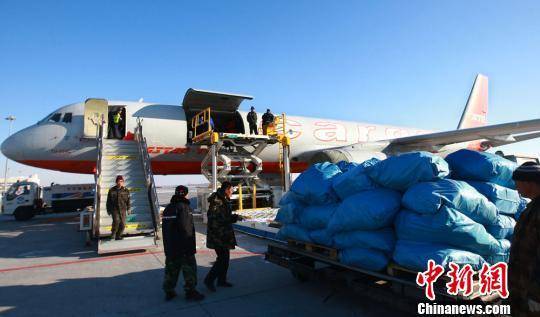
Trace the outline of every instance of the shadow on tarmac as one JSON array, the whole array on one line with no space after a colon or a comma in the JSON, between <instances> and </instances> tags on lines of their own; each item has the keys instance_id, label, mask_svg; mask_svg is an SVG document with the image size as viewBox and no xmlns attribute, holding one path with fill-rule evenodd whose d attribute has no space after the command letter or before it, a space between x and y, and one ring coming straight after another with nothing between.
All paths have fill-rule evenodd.
<instances>
[{"instance_id":1,"label":"shadow on tarmac","mask_svg":"<svg viewBox=\"0 0 540 317\"><path fill-rule=\"evenodd\" d=\"M108 277L58 279L51 283L44 284L0 286L0 307L4 307L3 316L71 316L75 315L92 316L156 316L174 314L181 314L185 316L346 316L399 316L400 314L369 302L345 288L341 288L328 283L314 282L301 283L292 278L288 271L277 267L272 264L265 264L259 256L231 259L230 281L234 283L234 288L219 288L216 293L209 292L202 284L202 280L208 271L209 267L199 266L198 271L199 282L198 289L208 297L200 303L187 302L183 297L183 279L180 278L177 288L178 297L170 302L165 302L161 288L163 277L163 268L145 270ZM39 270L29 270L27 275L44 274ZM66 266L64 270L77 270L76 266Z\"/></svg>"}]
</instances>

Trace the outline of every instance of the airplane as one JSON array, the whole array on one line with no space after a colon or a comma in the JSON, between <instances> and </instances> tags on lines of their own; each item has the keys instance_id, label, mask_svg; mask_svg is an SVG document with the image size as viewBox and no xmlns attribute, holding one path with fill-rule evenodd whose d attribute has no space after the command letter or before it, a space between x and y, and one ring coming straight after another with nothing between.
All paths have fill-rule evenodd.
<instances>
[{"instance_id":1,"label":"airplane","mask_svg":"<svg viewBox=\"0 0 540 317\"><path fill-rule=\"evenodd\" d=\"M457 129L443 132L435 132L414 128L391 126L367 123L295 116L286 116L286 132L291 140L290 154L291 172L296 173L301 172L314 162L325 161L361 161L374 157L383 158L387 156L415 150L422 150L444 154L463 148L485 151L489 148L540 137L540 119L492 125L487 126L488 100L488 78L480 73L475 80ZM126 139L133 134L138 118L142 120L153 172L160 175L183 174L201 174L201 161L208 152L205 148L191 143L191 118L206 107L211 107L215 130L221 132L248 133L247 112L237 110L243 101L254 99L250 96L200 90L189 88L186 93L181 106L139 101L108 101L108 114L120 110L126 111L122 114ZM85 134L86 126L90 124L84 101L58 108L38 122L8 137L1 145L1 151L8 158L26 165L65 172L91 174L95 171L97 153L95 136ZM263 174L276 175L280 173L278 158L278 145L266 147L260 156L263 161Z\"/></svg>"}]
</instances>

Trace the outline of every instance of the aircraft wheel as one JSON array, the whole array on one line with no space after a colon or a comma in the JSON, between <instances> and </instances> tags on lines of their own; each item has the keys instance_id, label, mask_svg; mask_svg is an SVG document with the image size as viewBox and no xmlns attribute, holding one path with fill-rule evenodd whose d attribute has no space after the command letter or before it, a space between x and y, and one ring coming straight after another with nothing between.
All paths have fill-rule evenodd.
<instances>
[{"instance_id":1,"label":"aircraft wheel","mask_svg":"<svg viewBox=\"0 0 540 317\"><path fill-rule=\"evenodd\" d=\"M27 207L18 207L14 212L14 216L17 221L27 221L31 219L35 216L35 211L33 208Z\"/></svg>"}]
</instances>

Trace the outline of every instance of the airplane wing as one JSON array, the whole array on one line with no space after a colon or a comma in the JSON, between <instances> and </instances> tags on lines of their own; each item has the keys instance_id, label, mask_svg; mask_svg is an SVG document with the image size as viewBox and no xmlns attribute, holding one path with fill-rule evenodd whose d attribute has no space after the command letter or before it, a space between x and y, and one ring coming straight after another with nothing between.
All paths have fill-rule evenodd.
<instances>
[{"instance_id":1,"label":"airplane wing","mask_svg":"<svg viewBox=\"0 0 540 317\"><path fill-rule=\"evenodd\" d=\"M388 144L383 151L386 153L397 153L415 150L436 151L442 151L444 147L453 144L482 140L480 147L484 149L523 141L540 137L540 119L521 121L494 125L470 128L412 136L387 140Z\"/></svg>"}]
</instances>

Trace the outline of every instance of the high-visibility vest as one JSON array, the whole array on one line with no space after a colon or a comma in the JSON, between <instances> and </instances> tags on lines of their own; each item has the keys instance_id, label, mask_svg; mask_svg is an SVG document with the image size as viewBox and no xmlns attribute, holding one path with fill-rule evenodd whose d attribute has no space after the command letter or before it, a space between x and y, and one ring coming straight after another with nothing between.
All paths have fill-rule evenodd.
<instances>
[{"instance_id":1,"label":"high-visibility vest","mask_svg":"<svg viewBox=\"0 0 540 317\"><path fill-rule=\"evenodd\" d=\"M113 122L114 124L118 124L119 123L121 118L121 114L118 113L114 115L113 118Z\"/></svg>"}]
</instances>

